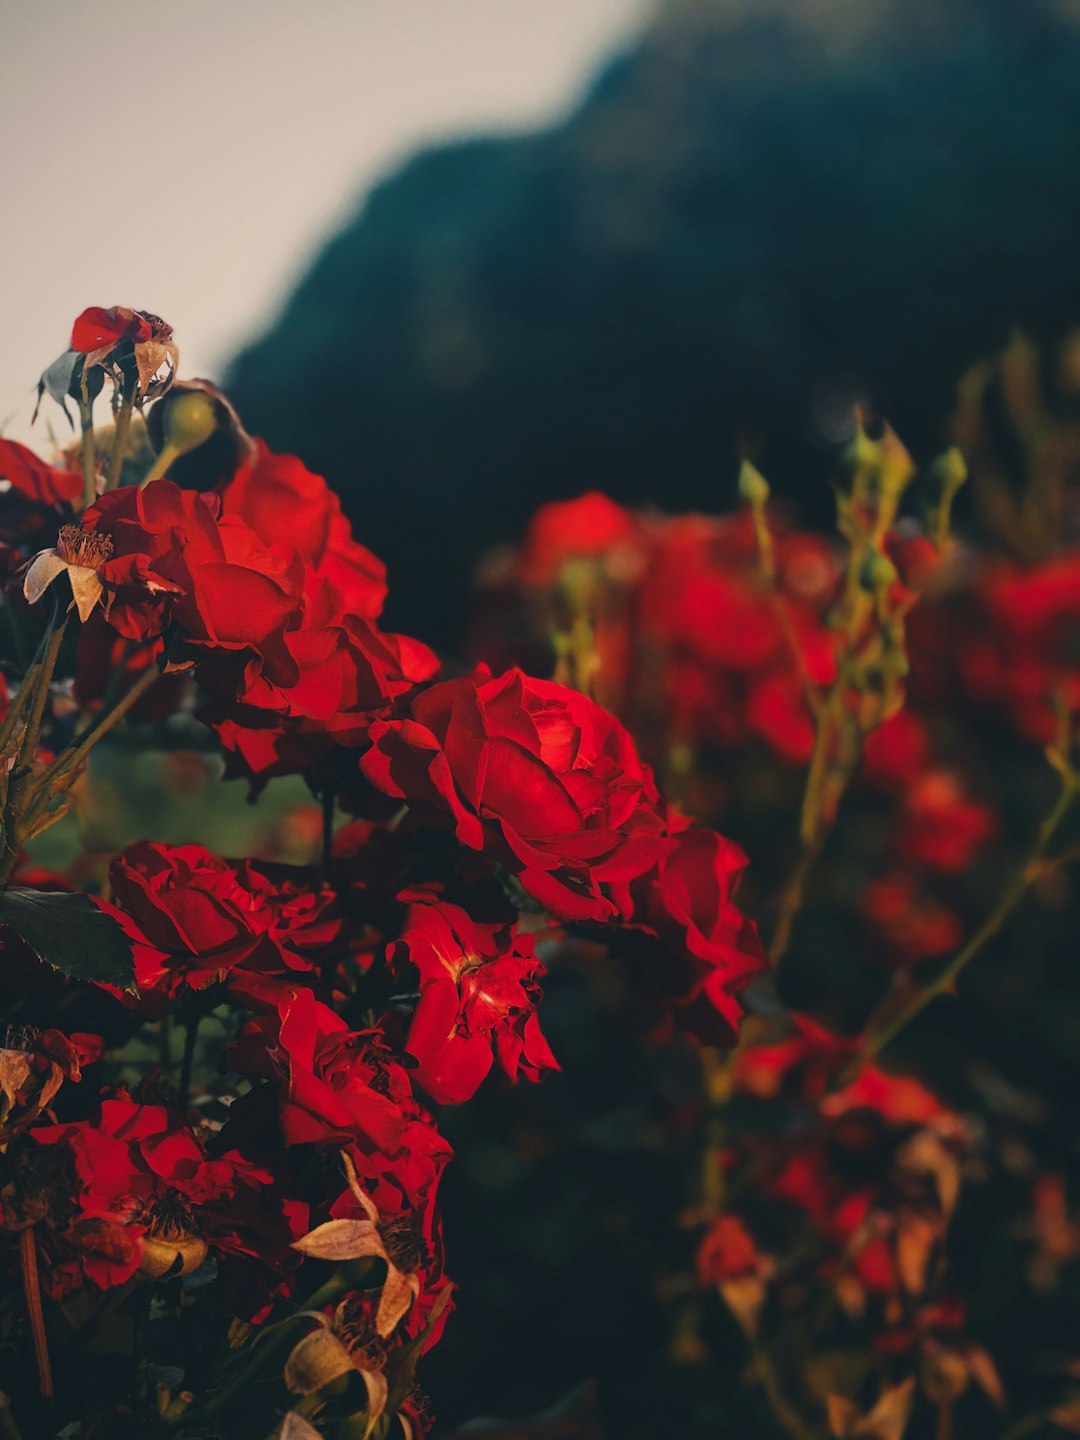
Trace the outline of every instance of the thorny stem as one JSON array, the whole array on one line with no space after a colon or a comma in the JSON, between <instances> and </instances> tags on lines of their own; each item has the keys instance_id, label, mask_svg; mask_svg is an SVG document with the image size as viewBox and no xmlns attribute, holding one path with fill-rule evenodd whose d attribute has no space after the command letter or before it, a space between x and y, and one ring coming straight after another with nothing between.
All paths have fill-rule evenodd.
<instances>
[{"instance_id":1,"label":"thorny stem","mask_svg":"<svg viewBox=\"0 0 1080 1440\"><path fill-rule=\"evenodd\" d=\"M0 885L7 883L17 863L23 838L21 804L24 787L31 773L31 766L38 742L50 685L66 629L67 617L58 626L54 622L46 640L43 657L33 677L25 682L30 688L26 706L28 712L26 724L7 788L3 814L3 853L0 859Z\"/></svg>"},{"instance_id":2,"label":"thorny stem","mask_svg":"<svg viewBox=\"0 0 1080 1440\"><path fill-rule=\"evenodd\" d=\"M38 1371L40 1394L47 1400L53 1396L53 1382L41 1298L35 1233L33 1226L27 1226L20 1233L20 1258L23 1288L33 1340Z\"/></svg>"},{"instance_id":3,"label":"thorny stem","mask_svg":"<svg viewBox=\"0 0 1080 1440\"><path fill-rule=\"evenodd\" d=\"M952 991L959 976L967 966L997 934L1016 909L1032 884L1044 870L1047 850L1080 790L1080 774L1066 768L1062 773L1062 788L1056 803L1043 822L1028 856L1004 891L991 913L968 942L934 979L920 989L896 1015L866 1035L855 1060L841 1076L841 1083L850 1078L862 1064L873 1059L887 1046L939 995Z\"/></svg>"},{"instance_id":4,"label":"thorny stem","mask_svg":"<svg viewBox=\"0 0 1080 1440\"><path fill-rule=\"evenodd\" d=\"M120 481L132 414L134 399L134 389L129 389L124 395L114 423L114 431L108 466L105 490L110 491L118 488Z\"/></svg>"},{"instance_id":5,"label":"thorny stem","mask_svg":"<svg viewBox=\"0 0 1080 1440\"><path fill-rule=\"evenodd\" d=\"M84 508L91 506L97 498L95 467L95 449L93 429L92 404L89 398L84 366L84 371L81 382L81 393L79 401L79 409L82 435L81 442L81 453L84 490Z\"/></svg>"}]
</instances>

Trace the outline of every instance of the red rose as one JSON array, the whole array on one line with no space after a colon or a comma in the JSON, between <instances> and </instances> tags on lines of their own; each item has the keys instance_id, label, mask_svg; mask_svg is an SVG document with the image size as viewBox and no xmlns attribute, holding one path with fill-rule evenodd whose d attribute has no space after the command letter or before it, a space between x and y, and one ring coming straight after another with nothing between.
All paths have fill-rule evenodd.
<instances>
[{"instance_id":1,"label":"red rose","mask_svg":"<svg viewBox=\"0 0 1080 1440\"><path fill-rule=\"evenodd\" d=\"M239 516L267 546L281 545L298 553L319 577L333 587L340 613L373 620L379 616L386 596L385 565L352 537L348 519L342 514L340 501L323 478L309 471L297 457L273 454L262 441L256 441L255 457L237 471L220 490L224 514Z\"/></svg>"},{"instance_id":2,"label":"red rose","mask_svg":"<svg viewBox=\"0 0 1080 1440\"><path fill-rule=\"evenodd\" d=\"M352 616L322 622L312 607L306 607L299 627L284 634L284 647L291 669L271 672L256 656L239 670L231 657L215 656L199 667L199 680L213 697L199 716L215 729L226 751L240 762L240 769L264 782L272 776L303 772L341 747L357 748L364 742L372 722L389 714L397 699L435 675L439 665L433 652L410 637L380 633L371 622ZM324 582L318 582L323 599L329 592Z\"/></svg>"},{"instance_id":3,"label":"red rose","mask_svg":"<svg viewBox=\"0 0 1080 1440\"><path fill-rule=\"evenodd\" d=\"M695 1264L699 1285L708 1286L758 1273L761 1267L761 1258L754 1241L739 1218L731 1214L721 1214L713 1220L698 1249Z\"/></svg>"},{"instance_id":4,"label":"red rose","mask_svg":"<svg viewBox=\"0 0 1080 1440\"><path fill-rule=\"evenodd\" d=\"M948 770L936 769L925 773L907 794L904 817L896 842L900 858L932 869L953 874L967 870L996 830L995 816L989 807L967 797L957 776Z\"/></svg>"},{"instance_id":5,"label":"red rose","mask_svg":"<svg viewBox=\"0 0 1080 1440\"><path fill-rule=\"evenodd\" d=\"M162 625L164 604L189 644L221 651L252 652L275 675L285 680L296 671L283 643L285 628L298 624L304 570L299 559L279 550L268 550L255 533L237 518L219 519L217 497L207 497L162 480L143 487L128 487L106 494L86 513L83 526L110 537L113 552L100 571L101 581L113 595L105 611L112 625L130 638L142 639ZM165 598L154 611L151 602L154 593Z\"/></svg>"},{"instance_id":6,"label":"red rose","mask_svg":"<svg viewBox=\"0 0 1080 1440\"><path fill-rule=\"evenodd\" d=\"M606 570L619 580L639 572L642 560L639 550L641 526L633 514L601 493L593 490L571 501L552 502L541 507L530 521L519 560L520 572L526 584L540 586L554 584L564 564L574 560L602 561Z\"/></svg>"},{"instance_id":7,"label":"red rose","mask_svg":"<svg viewBox=\"0 0 1080 1440\"><path fill-rule=\"evenodd\" d=\"M175 847L141 842L119 855L110 865L111 902L98 902L119 922L132 941L136 977L140 990L172 996L185 986L198 990L225 980L247 999L263 996L297 974L312 973L325 947L335 941L341 929L332 892L297 886L287 880L276 883L249 861L235 867L198 845Z\"/></svg>"},{"instance_id":8,"label":"red rose","mask_svg":"<svg viewBox=\"0 0 1080 1440\"><path fill-rule=\"evenodd\" d=\"M630 916L629 883L653 865L661 850L663 824L655 782L623 726L585 696L557 684L535 680L514 669L496 680L482 675L441 683L416 696L405 719L376 722L371 729L372 748L361 760L362 773L384 793L405 799L427 813L451 816L459 841L476 850L484 849L518 876L525 889L552 913L565 919L610 921Z\"/></svg>"},{"instance_id":9,"label":"red rose","mask_svg":"<svg viewBox=\"0 0 1080 1440\"><path fill-rule=\"evenodd\" d=\"M635 929L656 939L668 948L673 960L668 971L650 964L644 973L653 985L662 982L671 1001L680 1008L682 1023L713 1043L734 1038L743 1012L735 997L768 963L755 927L734 902L734 890L748 859L740 847L712 830L693 827L665 839L661 858L655 869L635 886Z\"/></svg>"},{"instance_id":10,"label":"red rose","mask_svg":"<svg viewBox=\"0 0 1080 1440\"><path fill-rule=\"evenodd\" d=\"M41 459L31 450L17 442L0 438L0 489L4 481L26 499L45 505L69 503L82 495L82 477L78 472L54 468Z\"/></svg>"},{"instance_id":11,"label":"red rose","mask_svg":"<svg viewBox=\"0 0 1080 1440\"><path fill-rule=\"evenodd\" d=\"M150 337L151 329L148 317L139 312L122 307L101 307L93 306L83 311L74 322L70 345L73 350L87 353L108 347L114 347L124 340L135 342L144 341Z\"/></svg>"},{"instance_id":12,"label":"red rose","mask_svg":"<svg viewBox=\"0 0 1080 1440\"><path fill-rule=\"evenodd\" d=\"M37 1144L65 1147L73 1162L76 1190L69 1198L71 1210L67 1225L48 1238L53 1262L42 1272L50 1294L59 1299L86 1280L104 1289L125 1283L141 1266L153 1273L165 1273L180 1255L184 1270L196 1269L211 1248L230 1250L228 1206L219 1211L216 1204L234 1195L238 1188L268 1184L272 1177L234 1152L212 1160L194 1131L177 1123L162 1106L138 1104L128 1096L103 1101L99 1120L38 1128L30 1133Z\"/></svg>"},{"instance_id":13,"label":"red rose","mask_svg":"<svg viewBox=\"0 0 1080 1440\"><path fill-rule=\"evenodd\" d=\"M400 1193L408 1189L414 1204L434 1186L451 1151L424 1110L415 1101L407 1072L386 1048L378 1031L353 1032L333 1010L316 1000L309 991L297 990L281 999L276 1017L266 1016L248 1024L230 1058L231 1067L239 1072L277 1079L281 1087L281 1125L286 1145L311 1143L338 1149L347 1145L362 1178L381 1178ZM380 1210L395 1214L393 1207L375 1195Z\"/></svg>"},{"instance_id":14,"label":"red rose","mask_svg":"<svg viewBox=\"0 0 1080 1440\"><path fill-rule=\"evenodd\" d=\"M388 951L389 965L398 976L411 965L418 976L420 997L409 1027L404 1049L417 1060L416 1080L436 1102L457 1104L470 1098L490 1071L495 1057L512 1081L521 1073L536 1081L544 1068L559 1068L540 1030L535 1010L541 995L538 982L545 972L535 955L533 939L516 930L516 912L497 887L474 887L463 898L469 907L445 899L440 886L428 885L405 891L398 898L408 903L401 935Z\"/></svg>"}]
</instances>

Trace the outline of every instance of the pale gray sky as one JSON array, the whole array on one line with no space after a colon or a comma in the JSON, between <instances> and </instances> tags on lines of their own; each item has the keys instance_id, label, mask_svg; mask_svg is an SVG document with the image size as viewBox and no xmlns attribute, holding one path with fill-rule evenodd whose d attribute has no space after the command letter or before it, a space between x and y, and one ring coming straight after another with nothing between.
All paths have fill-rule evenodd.
<instances>
[{"instance_id":1,"label":"pale gray sky","mask_svg":"<svg viewBox=\"0 0 1080 1440\"><path fill-rule=\"evenodd\" d=\"M183 374L215 374L241 341L264 326L322 240L354 207L365 189L423 142L484 130L505 130L541 124L565 111L603 58L631 38L647 16L650 0L188 0L168 5L149 0L36 0L5 6L0 26L0 174L5 342L0 349L0 424L7 435L26 441L36 376L67 345L71 321L83 306L123 304L157 312L175 326Z\"/></svg>"}]
</instances>

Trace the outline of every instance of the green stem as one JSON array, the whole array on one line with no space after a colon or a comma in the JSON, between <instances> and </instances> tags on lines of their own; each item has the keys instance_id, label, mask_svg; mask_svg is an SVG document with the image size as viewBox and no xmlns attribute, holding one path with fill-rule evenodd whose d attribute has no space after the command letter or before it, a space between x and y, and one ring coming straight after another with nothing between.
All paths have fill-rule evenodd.
<instances>
[{"instance_id":1,"label":"green stem","mask_svg":"<svg viewBox=\"0 0 1080 1440\"><path fill-rule=\"evenodd\" d=\"M754 1345L753 1350L753 1367L755 1375L779 1424L795 1440L811 1440L813 1433L790 1404L784 1394L770 1356L765 1348Z\"/></svg>"},{"instance_id":2,"label":"green stem","mask_svg":"<svg viewBox=\"0 0 1080 1440\"><path fill-rule=\"evenodd\" d=\"M0 885L7 884L19 858L25 821L29 819L29 810L24 816L23 807L24 790L31 773L32 762L37 748L51 681L66 629L67 617L58 626L54 622L46 640L43 658L33 679L26 682L33 687L27 701L27 720L7 789L3 817L3 854L0 858Z\"/></svg>"},{"instance_id":3,"label":"green stem","mask_svg":"<svg viewBox=\"0 0 1080 1440\"><path fill-rule=\"evenodd\" d=\"M81 763L95 744L114 728L126 715L157 679L161 673L153 663L133 684L121 700L107 713L99 715L98 719L92 724L40 774L35 786L35 792L39 795L50 787L54 781L65 777Z\"/></svg>"},{"instance_id":4,"label":"green stem","mask_svg":"<svg viewBox=\"0 0 1080 1440\"><path fill-rule=\"evenodd\" d=\"M109 491L118 488L120 481L134 403L134 388L125 393L116 417L113 439L110 453L105 490Z\"/></svg>"},{"instance_id":5,"label":"green stem","mask_svg":"<svg viewBox=\"0 0 1080 1440\"><path fill-rule=\"evenodd\" d=\"M95 464L95 448L93 428L92 403L89 398L84 367L81 383L81 393L79 401L79 408L81 427L81 453L84 489L84 508L91 506L97 499Z\"/></svg>"},{"instance_id":6,"label":"green stem","mask_svg":"<svg viewBox=\"0 0 1080 1440\"><path fill-rule=\"evenodd\" d=\"M202 1017L202 1011L199 997L193 993L190 997L178 1091L178 1107L182 1113L186 1112L189 1100L193 1065L199 1025Z\"/></svg>"}]
</instances>

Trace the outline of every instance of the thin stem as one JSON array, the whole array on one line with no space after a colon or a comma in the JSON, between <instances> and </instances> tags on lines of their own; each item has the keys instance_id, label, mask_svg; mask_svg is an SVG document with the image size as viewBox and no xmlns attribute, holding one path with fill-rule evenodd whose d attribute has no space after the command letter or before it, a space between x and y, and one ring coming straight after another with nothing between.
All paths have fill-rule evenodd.
<instances>
[{"instance_id":1,"label":"thin stem","mask_svg":"<svg viewBox=\"0 0 1080 1440\"><path fill-rule=\"evenodd\" d=\"M1006 888L991 913L968 942L934 979L920 989L896 1015L865 1037L855 1061L841 1079L848 1078L861 1064L874 1058L900 1034L937 996L952 990L959 976L967 966L997 934L1016 909L1043 868L1043 857L1080 789L1080 777L1070 771L1063 774L1061 792L1053 808L1042 824L1028 857Z\"/></svg>"},{"instance_id":2,"label":"thin stem","mask_svg":"<svg viewBox=\"0 0 1080 1440\"><path fill-rule=\"evenodd\" d=\"M178 1091L178 1105L181 1112L186 1112L188 1106L194 1057L199 1026L202 1016L202 1008L197 994L190 997Z\"/></svg>"},{"instance_id":3,"label":"thin stem","mask_svg":"<svg viewBox=\"0 0 1080 1440\"><path fill-rule=\"evenodd\" d=\"M938 1406L936 1425L936 1440L952 1440L953 1429L952 1425L953 1411L953 1406L951 1402L945 1401Z\"/></svg>"},{"instance_id":4,"label":"thin stem","mask_svg":"<svg viewBox=\"0 0 1080 1440\"><path fill-rule=\"evenodd\" d=\"M47 1400L53 1396L53 1383L41 1297L35 1233L32 1225L20 1231L20 1258L23 1287L34 1345L38 1371L40 1394Z\"/></svg>"},{"instance_id":5,"label":"thin stem","mask_svg":"<svg viewBox=\"0 0 1080 1440\"><path fill-rule=\"evenodd\" d=\"M37 747L50 685L66 629L67 617L58 625L54 624L47 637L42 660L32 680L26 682L33 687L26 703L28 712L26 724L8 783L3 815L3 854L0 858L0 884L7 884L18 861L23 838L23 822L30 817L22 813L23 792L31 773L31 766Z\"/></svg>"},{"instance_id":6,"label":"thin stem","mask_svg":"<svg viewBox=\"0 0 1080 1440\"><path fill-rule=\"evenodd\" d=\"M54 780L64 777L79 765L96 743L115 727L126 715L159 677L160 671L152 664L133 684L125 695L112 710L102 715L92 724L42 772L34 789L39 792L51 785Z\"/></svg>"},{"instance_id":7,"label":"thin stem","mask_svg":"<svg viewBox=\"0 0 1080 1440\"><path fill-rule=\"evenodd\" d=\"M811 1440L812 1432L788 1401L783 1392L773 1363L766 1349L755 1345L753 1349L753 1367L755 1375L779 1424L795 1440Z\"/></svg>"},{"instance_id":8,"label":"thin stem","mask_svg":"<svg viewBox=\"0 0 1080 1440\"><path fill-rule=\"evenodd\" d=\"M322 802L322 832L321 871L324 884L329 885L332 877L333 835L336 794L334 787L328 783L323 790L321 798Z\"/></svg>"},{"instance_id":9,"label":"thin stem","mask_svg":"<svg viewBox=\"0 0 1080 1440\"><path fill-rule=\"evenodd\" d=\"M81 425L81 453L84 490L84 508L91 506L97 499L95 464L95 448L93 428L92 403L89 398L84 365L84 372L82 376L79 409Z\"/></svg>"},{"instance_id":10,"label":"thin stem","mask_svg":"<svg viewBox=\"0 0 1080 1440\"><path fill-rule=\"evenodd\" d=\"M120 481L132 414L134 399L134 389L130 387L124 395L116 417L112 444L109 459L105 490L110 491L118 488Z\"/></svg>"}]
</instances>

